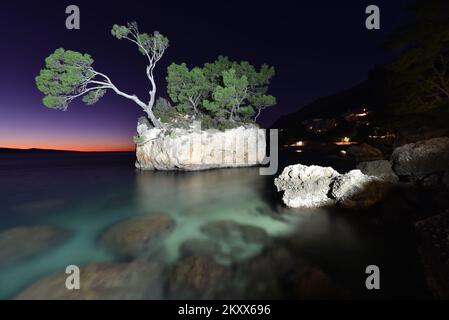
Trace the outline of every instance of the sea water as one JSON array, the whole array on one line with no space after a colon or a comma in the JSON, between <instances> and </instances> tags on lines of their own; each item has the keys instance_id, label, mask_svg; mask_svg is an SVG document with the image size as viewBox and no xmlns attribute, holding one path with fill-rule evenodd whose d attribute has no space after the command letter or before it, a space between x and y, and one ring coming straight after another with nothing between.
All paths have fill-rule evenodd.
<instances>
[{"instance_id":1,"label":"sea water","mask_svg":"<svg viewBox=\"0 0 449 320\"><path fill-rule=\"evenodd\" d=\"M142 172L134 168L134 155L129 153L86 154L82 153L18 153L0 155L0 231L18 226L51 225L67 228L73 233L69 239L50 249L26 260L0 267L0 299L12 298L35 281L54 273L62 273L69 264L80 266L99 261L119 261L119 257L100 244L98 239L107 227L119 221L142 214L164 212L174 219L176 227L163 241L165 263L170 266L176 263L180 256L180 247L186 240L208 238L199 229L208 222L229 220L263 229L274 240L287 241L294 249L291 254L300 261L323 268L357 297L420 297L425 295L421 282L412 279L423 276L417 268L417 255L408 234L381 231L367 222L363 215L332 210L289 210L283 206L273 184L274 177L260 176L258 168L225 169L200 172ZM217 261L224 265L231 265L255 257L264 250L263 245L255 243L236 243L242 239L227 239L221 243L223 251L231 253ZM369 264L379 264L383 275L383 292L373 296L364 289L365 268ZM239 250L231 250L237 245ZM281 296L290 297L287 293Z\"/></svg>"}]
</instances>

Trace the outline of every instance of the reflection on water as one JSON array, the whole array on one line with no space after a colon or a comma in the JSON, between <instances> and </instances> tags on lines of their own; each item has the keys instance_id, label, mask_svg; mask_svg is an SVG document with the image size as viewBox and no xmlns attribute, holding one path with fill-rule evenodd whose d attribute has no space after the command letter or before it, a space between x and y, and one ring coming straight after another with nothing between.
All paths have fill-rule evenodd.
<instances>
[{"instance_id":1,"label":"reflection on water","mask_svg":"<svg viewBox=\"0 0 449 320\"><path fill-rule=\"evenodd\" d=\"M0 155L0 174L2 178L0 189L0 257L6 257L0 263L0 298L12 298L38 280L50 275L64 273L66 265L86 266L87 288L99 276L108 288L89 293L92 298L290 298L415 297L423 295L421 284L407 279L418 278L415 258L409 235L377 230L360 214L347 214L334 210L289 210L281 206L273 184L273 177L259 176L257 168L216 170L204 172L139 172L132 167L133 155L126 154L106 155L41 155ZM140 216L161 214L174 220L174 227L165 233L157 232L158 239L147 244L158 247L143 259L153 264L118 254L119 250L103 243L100 239L110 226ZM17 226L29 226L43 225L66 230L69 235L60 240L54 235L36 237L35 246L30 245L19 230L2 237L2 233ZM364 270L369 263L383 266L383 279L391 280L382 293L374 294L364 290ZM53 297L70 298L59 279L55 278L33 288L28 297ZM13 257L11 246L18 251L27 249L26 257ZM126 245L134 245L132 235L124 235ZM125 278L116 275L128 273L134 276Z\"/></svg>"}]
</instances>

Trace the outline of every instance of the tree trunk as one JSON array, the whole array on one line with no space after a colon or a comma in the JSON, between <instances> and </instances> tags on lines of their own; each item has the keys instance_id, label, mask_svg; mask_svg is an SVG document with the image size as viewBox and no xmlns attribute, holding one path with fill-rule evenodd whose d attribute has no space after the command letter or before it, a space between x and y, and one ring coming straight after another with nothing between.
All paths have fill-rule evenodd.
<instances>
[{"instance_id":1,"label":"tree trunk","mask_svg":"<svg viewBox=\"0 0 449 320\"><path fill-rule=\"evenodd\" d=\"M148 116L148 117L153 125L157 128L161 128L162 126L161 122L157 118L154 114L151 109L146 109L148 110L145 110Z\"/></svg>"}]
</instances>

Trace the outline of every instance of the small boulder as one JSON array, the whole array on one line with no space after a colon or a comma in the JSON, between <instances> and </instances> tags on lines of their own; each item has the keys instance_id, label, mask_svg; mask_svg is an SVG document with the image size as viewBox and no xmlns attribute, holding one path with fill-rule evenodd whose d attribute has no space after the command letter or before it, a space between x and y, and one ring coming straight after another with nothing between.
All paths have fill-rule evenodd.
<instances>
[{"instance_id":1,"label":"small boulder","mask_svg":"<svg viewBox=\"0 0 449 320\"><path fill-rule=\"evenodd\" d=\"M381 150L370 145L365 143L362 143L362 144L350 146L347 150L346 157L356 160L361 161L366 161L383 159L385 157L384 156Z\"/></svg>"},{"instance_id":2,"label":"small boulder","mask_svg":"<svg viewBox=\"0 0 449 320\"><path fill-rule=\"evenodd\" d=\"M52 226L20 226L5 230L0 231L0 264L7 264L28 259L34 256L42 253L56 246L69 238L71 234L71 232L63 228Z\"/></svg>"},{"instance_id":3,"label":"small boulder","mask_svg":"<svg viewBox=\"0 0 449 320\"><path fill-rule=\"evenodd\" d=\"M354 170L345 174L340 174L332 168L327 168L315 166L308 167L301 165L294 165L285 168L283 172L279 178L275 179L275 184L279 191L284 191L283 201L287 206L297 208L303 208L320 207L338 204L346 208L361 208L365 209L375 204L381 200L391 184L376 177L364 175L360 170Z\"/></svg>"},{"instance_id":4,"label":"small boulder","mask_svg":"<svg viewBox=\"0 0 449 320\"><path fill-rule=\"evenodd\" d=\"M230 278L230 271L225 267L215 262L214 259L208 256L191 256L180 260L173 268L169 282L170 297L174 299L197 299L212 298L223 289Z\"/></svg>"},{"instance_id":5,"label":"small boulder","mask_svg":"<svg viewBox=\"0 0 449 320\"><path fill-rule=\"evenodd\" d=\"M433 173L447 171L449 168L449 137L441 137L409 144L407 144L395 149L391 158L393 169L398 176L405 176L415 181L419 180Z\"/></svg>"},{"instance_id":6,"label":"small boulder","mask_svg":"<svg viewBox=\"0 0 449 320\"><path fill-rule=\"evenodd\" d=\"M383 180L388 182L397 183L399 179L396 175L393 170L390 162L386 160L377 160L375 161L362 162L357 165L357 169L359 169L365 175L377 177Z\"/></svg>"},{"instance_id":7,"label":"small boulder","mask_svg":"<svg viewBox=\"0 0 449 320\"><path fill-rule=\"evenodd\" d=\"M356 209L365 209L370 207L377 203L384 198L387 185L384 181L376 177L364 175L360 170L353 170L334 179L333 184L332 182L330 193L332 197L336 199L339 205L345 208Z\"/></svg>"},{"instance_id":8,"label":"small boulder","mask_svg":"<svg viewBox=\"0 0 449 320\"><path fill-rule=\"evenodd\" d=\"M333 205L336 201L328 197L329 187L333 179L340 175L340 174L331 167L309 166L299 164L286 167L278 178L275 179L274 183L278 191L284 191L283 201L287 206L295 208L312 208Z\"/></svg>"},{"instance_id":9,"label":"small boulder","mask_svg":"<svg viewBox=\"0 0 449 320\"><path fill-rule=\"evenodd\" d=\"M67 278L67 274L61 273L49 276L33 284L18 295L15 299L22 300L119 300L152 299L164 299L163 290L164 286L163 277L163 268L159 263L138 261L131 263L94 263L80 268L81 284L79 290L68 290L65 284Z\"/></svg>"},{"instance_id":10,"label":"small boulder","mask_svg":"<svg viewBox=\"0 0 449 320\"><path fill-rule=\"evenodd\" d=\"M173 219L169 215L162 213L149 214L138 216L115 224L108 228L101 237L100 241L107 246L120 255L129 258L147 257L155 252L161 243L161 239L170 233L174 229L175 223Z\"/></svg>"},{"instance_id":11,"label":"small boulder","mask_svg":"<svg viewBox=\"0 0 449 320\"><path fill-rule=\"evenodd\" d=\"M268 236L267 232L263 229L258 227L249 225L241 224L231 220L223 220L221 221L215 221L205 224L200 228L203 233L209 236L214 239L224 240L239 239L249 243L262 243L268 241Z\"/></svg>"}]
</instances>

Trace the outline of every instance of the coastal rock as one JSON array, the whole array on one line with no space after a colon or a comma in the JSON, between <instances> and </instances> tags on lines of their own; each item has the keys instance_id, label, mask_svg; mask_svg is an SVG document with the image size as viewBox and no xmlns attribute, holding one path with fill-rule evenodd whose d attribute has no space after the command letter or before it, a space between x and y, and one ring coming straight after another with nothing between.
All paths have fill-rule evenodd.
<instances>
[{"instance_id":1,"label":"coastal rock","mask_svg":"<svg viewBox=\"0 0 449 320\"><path fill-rule=\"evenodd\" d=\"M275 185L279 191L284 191L283 201L287 206L297 208L306 208L327 206L331 205L338 204L346 208L368 208L381 200L388 189L389 183L376 177L364 175L360 170L354 170L345 174L340 174L332 168L315 166L294 165L285 168L279 178L275 179Z\"/></svg>"},{"instance_id":2,"label":"coastal rock","mask_svg":"<svg viewBox=\"0 0 449 320\"><path fill-rule=\"evenodd\" d=\"M405 176L415 181L420 180L430 174L445 171L449 169L449 137L441 137L409 144L408 144L395 149L391 158L393 168L397 175L401 176Z\"/></svg>"},{"instance_id":3,"label":"coastal rock","mask_svg":"<svg viewBox=\"0 0 449 320\"><path fill-rule=\"evenodd\" d=\"M445 300L449 299L449 210L444 213L418 222L415 225L421 239L421 244L419 250L424 267L424 271L428 286L433 295L437 299L441 299Z\"/></svg>"},{"instance_id":4,"label":"coastal rock","mask_svg":"<svg viewBox=\"0 0 449 320\"><path fill-rule=\"evenodd\" d=\"M163 276L163 269L160 264L153 262L138 262L129 263L95 263L80 268L81 280L81 285L79 290L67 290L65 283L68 274L63 273L52 275L41 280L33 284L18 295L15 299L22 300L108 300L163 299L163 289L164 285Z\"/></svg>"},{"instance_id":5,"label":"coastal rock","mask_svg":"<svg viewBox=\"0 0 449 320\"><path fill-rule=\"evenodd\" d=\"M390 162L386 160L379 160L375 161L362 162L357 165L357 169L359 169L365 175L377 177L385 181L388 181L393 183L397 183L399 179L396 175L393 170Z\"/></svg>"},{"instance_id":6,"label":"coastal rock","mask_svg":"<svg viewBox=\"0 0 449 320\"><path fill-rule=\"evenodd\" d=\"M382 200L386 191L387 185L384 181L376 177L364 175L360 170L352 170L346 174L336 177L333 181L330 190L330 196L336 199L339 205L345 208L358 209L364 209L372 206Z\"/></svg>"},{"instance_id":7,"label":"coastal rock","mask_svg":"<svg viewBox=\"0 0 449 320\"><path fill-rule=\"evenodd\" d=\"M212 298L222 290L230 278L230 271L224 266L217 263L210 256L190 256L179 261L175 266L171 274L169 287L171 298L178 299L197 299Z\"/></svg>"},{"instance_id":8,"label":"coastal rock","mask_svg":"<svg viewBox=\"0 0 449 320\"><path fill-rule=\"evenodd\" d=\"M136 141L136 167L143 170L186 170L191 171L215 168L242 167L254 166L261 164L265 156L266 148L265 131L255 126L242 126L224 131L212 130L201 130L198 125L188 129L178 128L150 128L142 123L138 125L138 137Z\"/></svg>"},{"instance_id":9,"label":"coastal rock","mask_svg":"<svg viewBox=\"0 0 449 320\"><path fill-rule=\"evenodd\" d=\"M67 230L59 227L51 226L22 226L0 231L0 265L25 260L48 250L68 239L71 233Z\"/></svg>"},{"instance_id":10,"label":"coastal rock","mask_svg":"<svg viewBox=\"0 0 449 320\"><path fill-rule=\"evenodd\" d=\"M398 130L395 137L394 146L396 148L408 144L440 137L443 137L449 135L449 128L447 127L447 123L443 123L435 126L435 122L433 121L431 126L418 127L410 128L403 128Z\"/></svg>"},{"instance_id":11,"label":"coastal rock","mask_svg":"<svg viewBox=\"0 0 449 320\"><path fill-rule=\"evenodd\" d=\"M338 177L339 173L330 167L308 166L299 164L297 165L289 166L285 168L280 176L275 179L274 183L278 191L284 191L283 201L287 206L295 208L311 208L332 205L335 203L335 199L329 198L328 194L330 186L334 178Z\"/></svg>"},{"instance_id":12,"label":"coastal rock","mask_svg":"<svg viewBox=\"0 0 449 320\"><path fill-rule=\"evenodd\" d=\"M350 146L347 150L346 157L354 159L360 161L365 161L383 159L384 156L381 150L372 146L364 143L362 144Z\"/></svg>"},{"instance_id":13,"label":"coastal rock","mask_svg":"<svg viewBox=\"0 0 449 320\"><path fill-rule=\"evenodd\" d=\"M100 241L122 256L129 258L146 257L154 253L160 244L162 238L174 229L175 223L171 217L163 213L150 214L138 216L115 224L108 228L101 237Z\"/></svg>"},{"instance_id":14,"label":"coastal rock","mask_svg":"<svg viewBox=\"0 0 449 320\"><path fill-rule=\"evenodd\" d=\"M231 220L225 220L221 221L216 221L210 222L204 225L200 228L203 233L209 235L212 239L233 240L240 239L244 242L253 243L262 243L268 240L268 235L266 231L258 227L254 226L241 224Z\"/></svg>"},{"instance_id":15,"label":"coastal rock","mask_svg":"<svg viewBox=\"0 0 449 320\"><path fill-rule=\"evenodd\" d=\"M207 256L212 256L215 254L220 252L220 246L217 242L210 239L191 239L184 241L180 248L181 256L192 256L196 255Z\"/></svg>"}]
</instances>

